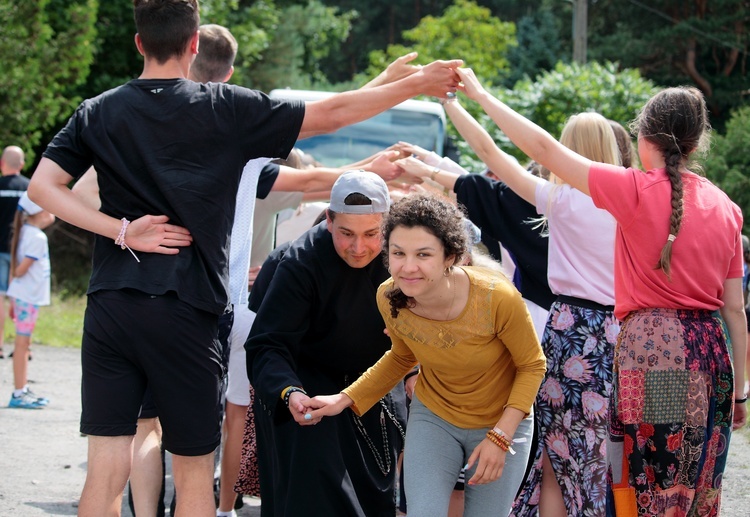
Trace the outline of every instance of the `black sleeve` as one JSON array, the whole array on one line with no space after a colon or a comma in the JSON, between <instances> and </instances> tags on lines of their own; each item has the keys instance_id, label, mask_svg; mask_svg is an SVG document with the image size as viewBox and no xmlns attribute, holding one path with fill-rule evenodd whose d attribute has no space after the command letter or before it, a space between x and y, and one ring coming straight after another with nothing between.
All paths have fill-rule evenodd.
<instances>
[{"instance_id":1,"label":"black sleeve","mask_svg":"<svg viewBox=\"0 0 750 517\"><path fill-rule=\"evenodd\" d=\"M221 89L220 95L233 96L237 120L238 135L241 145L246 151L246 161L252 158L261 157L286 158L291 151L299 135L305 114L305 101L272 99L261 92L233 85L222 84L216 87Z\"/></svg>"},{"instance_id":2,"label":"black sleeve","mask_svg":"<svg viewBox=\"0 0 750 517\"><path fill-rule=\"evenodd\" d=\"M548 239L534 220L539 218L536 208L515 193L505 184L477 174L467 174L458 178L454 187L458 202L464 206L470 220L482 230L482 237L490 237L500 242L511 254L517 267L517 277L516 286L526 298L543 307L548 309L555 298L549 289L547 281Z\"/></svg>"},{"instance_id":3,"label":"black sleeve","mask_svg":"<svg viewBox=\"0 0 750 517\"><path fill-rule=\"evenodd\" d=\"M43 156L55 162L66 172L77 179L93 165L93 158L90 148L83 143L80 133L84 128L84 122L87 118L87 104L82 103L61 130L57 133L44 152Z\"/></svg>"},{"instance_id":4,"label":"black sleeve","mask_svg":"<svg viewBox=\"0 0 750 517\"><path fill-rule=\"evenodd\" d=\"M280 165L273 163L269 163L262 168L259 176L256 193L256 199L265 199L271 191L272 188L278 176L280 169Z\"/></svg>"},{"instance_id":5,"label":"black sleeve","mask_svg":"<svg viewBox=\"0 0 750 517\"><path fill-rule=\"evenodd\" d=\"M260 403L269 410L272 418L281 421L290 417L280 397L282 390L288 386L299 386L304 388L296 372L296 358L299 354L302 341L307 333L312 321L311 313L317 296L314 281L309 268L305 267L297 260L280 260L263 294L254 287L251 296L251 308L257 306L257 315L245 345L248 376ZM268 272L275 266L267 260L261 269L261 274L269 266ZM258 307L256 297L263 299ZM265 281L259 277L262 288Z\"/></svg>"},{"instance_id":6,"label":"black sleeve","mask_svg":"<svg viewBox=\"0 0 750 517\"><path fill-rule=\"evenodd\" d=\"M280 262L291 245L293 241L290 241L279 246L270 253L262 265L261 269L254 283L249 296L248 307L251 311L257 313L264 298L273 277Z\"/></svg>"}]
</instances>

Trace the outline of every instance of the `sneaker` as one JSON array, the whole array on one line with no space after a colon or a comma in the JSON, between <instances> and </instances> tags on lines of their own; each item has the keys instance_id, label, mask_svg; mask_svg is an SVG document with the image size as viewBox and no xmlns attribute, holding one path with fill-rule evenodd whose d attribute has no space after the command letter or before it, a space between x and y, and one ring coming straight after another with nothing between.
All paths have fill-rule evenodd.
<instances>
[{"instance_id":1,"label":"sneaker","mask_svg":"<svg viewBox=\"0 0 750 517\"><path fill-rule=\"evenodd\" d=\"M37 400L39 404L45 406L49 404L49 399L45 397L40 397L33 392L29 389L27 387L26 393Z\"/></svg>"},{"instance_id":2,"label":"sneaker","mask_svg":"<svg viewBox=\"0 0 750 517\"><path fill-rule=\"evenodd\" d=\"M12 394L10 401L8 405L9 408L32 409L43 409L47 404L40 403L38 399L34 397L27 392L17 397Z\"/></svg>"}]
</instances>

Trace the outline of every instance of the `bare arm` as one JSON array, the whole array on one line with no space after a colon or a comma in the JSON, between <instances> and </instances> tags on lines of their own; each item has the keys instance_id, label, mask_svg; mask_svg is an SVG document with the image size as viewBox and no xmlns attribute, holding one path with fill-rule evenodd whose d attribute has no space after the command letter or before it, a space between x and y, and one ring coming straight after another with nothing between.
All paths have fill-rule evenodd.
<instances>
[{"instance_id":1,"label":"bare arm","mask_svg":"<svg viewBox=\"0 0 750 517\"><path fill-rule=\"evenodd\" d=\"M375 78L361 88L370 88L390 83L404 78L422 69L421 65L409 65L410 62L417 58L418 52L411 52L398 58L388 65L388 67Z\"/></svg>"},{"instance_id":2,"label":"bare arm","mask_svg":"<svg viewBox=\"0 0 750 517\"><path fill-rule=\"evenodd\" d=\"M528 156L544 166L575 188L588 195L590 194L588 186L588 174L592 161L572 151L560 143L542 128L522 116L494 97L481 86L471 69L458 69L457 71L464 85L462 89L468 97L478 102L484 110L507 136Z\"/></svg>"},{"instance_id":3,"label":"bare arm","mask_svg":"<svg viewBox=\"0 0 750 517\"><path fill-rule=\"evenodd\" d=\"M318 167L306 169L297 169L282 165L271 190L284 192L295 191L307 193L317 193L329 191L340 175L351 169L351 166L336 168ZM375 173L382 177L386 182L397 178L403 173L399 166L390 161L391 156L398 153L394 152L380 152L372 161L362 164L361 168Z\"/></svg>"},{"instance_id":4,"label":"bare arm","mask_svg":"<svg viewBox=\"0 0 750 517\"><path fill-rule=\"evenodd\" d=\"M305 192L328 191L332 188L333 184L342 173L341 169L333 168L319 167L307 169L297 169L281 165L279 173L272 187L271 191L280 192Z\"/></svg>"},{"instance_id":5,"label":"bare arm","mask_svg":"<svg viewBox=\"0 0 750 517\"><path fill-rule=\"evenodd\" d=\"M305 114L299 137L304 138L318 134L331 132L341 127L367 119L419 94L423 94L438 97L445 97L446 93L456 90L458 80L455 69L463 63L459 59L450 61L436 61L425 66L416 72L400 80L384 85L341 93L322 100L307 102Z\"/></svg>"},{"instance_id":6,"label":"bare arm","mask_svg":"<svg viewBox=\"0 0 750 517\"><path fill-rule=\"evenodd\" d=\"M17 278L24 276L28 270L35 261L36 260L29 257L24 257L22 261L14 268L14 277Z\"/></svg>"},{"instance_id":7,"label":"bare arm","mask_svg":"<svg viewBox=\"0 0 750 517\"><path fill-rule=\"evenodd\" d=\"M433 167L414 157L411 156L397 161L396 163L410 175L422 179L428 178L437 183L444 188L450 191L454 190L455 184L460 175L437 167Z\"/></svg>"},{"instance_id":8,"label":"bare arm","mask_svg":"<svg viewBox=\"0 0 750 517\"><path fill-rule=\"evenodd\" d=\"M83 201L92 208L99 210L101 206L101 201L99 197L99 190L97 174L95 169L92 167L84 173L73 186L71 190Z\"/></svg>"},{"instance_id":9,"label":"bare arm","mask_svg":"<svg viewBox=\"0 0 750 517\"><path fill-rule=\"evenodd\" d=\"M513 158L498 148L490 135L457 101L451 101L444 104L445 109L452 122L460 134L472 148L480 159L505 183L517 194L531 204L535 206L535 192L538 184L545 184L546 181L530 174Z\"/></svg>"},{"instance_id":10,"label":"bare arm","mask_svg":"<svg viewBox=\"0 0 750 517\"><path fill-rule=\"evenodd\" d=\"M104 214L88 205L72 192L67 186L72 177L55 162L43 157L31 180L28 190L29 197L43 208L69 223L114 240L119 234L122 224L120 220ZM174 247L191 245L192 238L186 229L167 223L168 217L147 215L133 221L128 228L126 236L126 244L134 250L166 254L175 254L180 251Z\"/></svg>"},{"instance_id":11,"label":"bare arm","mask_svg":"<svg viewBox=\"0 0 750 517\"><path fill-rule=\"evenodd\" d=\"M724 305L720 310L722 316L726 323L733 349L734 387L735 398L741 398L745 396L744 391L745 365L747 342L747 327L742 290L742 278L730 278L725 281L722 299ZM734 412L733 429L738 429L746 425L747 413L746 404L734 404Z\"/></svg>"}]
</instances>

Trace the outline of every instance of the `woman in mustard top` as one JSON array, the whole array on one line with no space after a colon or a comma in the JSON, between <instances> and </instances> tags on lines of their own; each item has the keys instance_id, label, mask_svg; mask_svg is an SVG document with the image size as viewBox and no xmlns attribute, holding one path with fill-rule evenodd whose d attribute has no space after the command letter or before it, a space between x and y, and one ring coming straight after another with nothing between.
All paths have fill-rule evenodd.
<instances>
[{"instance_id":1,"label":"woman in mustard top","mask_svg":"<svg viewBox=\"0 0 750 517\"><path fill-rule=\"evenodd\" d=\"M465 516L508 515L514 498L524 476L532 430L531 408L545 371L545 359L524 302L508 278L488 269L457 266L469 248L461 211L448 202L431 195L415 195L395 203L383 222L384 254L392 277L378 288L378 305L392 341L392 349L341 394L315 397L309 401L311 424L324 416L338 414L349 406L358 416L369 409L418 363L420 367L407 428L404 462L405 485L410 517L446 515L452 489L462 467L466 466Z\"/></svg>"}]
</instances>

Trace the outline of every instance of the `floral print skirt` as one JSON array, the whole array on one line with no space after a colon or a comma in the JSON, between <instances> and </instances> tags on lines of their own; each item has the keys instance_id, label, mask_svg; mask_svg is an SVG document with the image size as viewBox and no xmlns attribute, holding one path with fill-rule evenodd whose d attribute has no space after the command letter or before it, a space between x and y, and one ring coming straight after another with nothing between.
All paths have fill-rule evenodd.
<instances>
[{"instance_id":1,"label":"floral print skirt","mask_svg":"<svg viewBox=\"0 0 750 517\"><path fill-rule=\"evenodd\" d=\"M609 399L611 390L613 353L620 326L610 309L589 302L586 307L558 300L552 305L542 340L542 346L547 359L547 371L534 404L538 445L531 470L514 504L512 516L537 516L542 477L542 450L546 451L561 489L569 516L602 516L606 515L607 489L607 442Z\"/></svg>"},{"instance_id":2,"label":"floral print skirt","mask_svg":"<svg viewBox=\"0 0 750 517\"><path fill-rule=\"evenodd\" d=\"M627 463L629 469L628 484L635 489L639 516L719 516L721 485L731 432L733 404L733 374L727 330L718 312L656 308L633 312L626 319L616 348L614 390L612 399L610 448L613 455L613 473L620 461Z\"/></svg>"}]
</instances>

